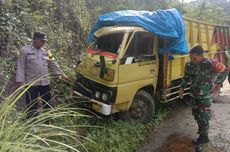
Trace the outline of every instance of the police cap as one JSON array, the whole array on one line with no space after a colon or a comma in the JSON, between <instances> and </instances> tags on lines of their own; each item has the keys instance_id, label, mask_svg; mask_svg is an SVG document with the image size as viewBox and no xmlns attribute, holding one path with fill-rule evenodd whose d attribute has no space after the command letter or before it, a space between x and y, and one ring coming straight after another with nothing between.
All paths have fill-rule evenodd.
<instances>
[{"instance_id":1,"label":"police cap","mask_svg":"<svg viewBox=\"0 0 230 152\"><path fill-rule=\"evenodd\" d=\"M41 32L34 32L33 39L40 39L46 41L47 41L47 38L45 34Z\"/></svg>"}]
</instances>

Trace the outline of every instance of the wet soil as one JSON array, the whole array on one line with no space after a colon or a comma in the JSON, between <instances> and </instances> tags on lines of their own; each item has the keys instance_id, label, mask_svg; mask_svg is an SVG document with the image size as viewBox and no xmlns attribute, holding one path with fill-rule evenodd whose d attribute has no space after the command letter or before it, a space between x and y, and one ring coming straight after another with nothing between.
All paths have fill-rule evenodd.
<instances>
[{"instance_id":1,"label":"wet soil","mask_svg":"<svg viewBox=\"0 0 230 152\"><path fill-rule=\"evenodd\" d=\"M170 111L169 117L161 123L158 127L151 131L144 145L143 145L136 151L141 152L195 152L195 147L192 143L192 139L195 139L199 136L196 134L197 130L197 125L192 115L191 110L190 104L185 104L179 103L174 106ZM211 143L202 145L202 152L230 152L230 84L226 81L223 88L221 89L221 93L220 102L212 104L212 114L213 116L211 122L211 126L209 135ZM187 100L186 103L190 103Z\"/></svg>"}]
</instances>

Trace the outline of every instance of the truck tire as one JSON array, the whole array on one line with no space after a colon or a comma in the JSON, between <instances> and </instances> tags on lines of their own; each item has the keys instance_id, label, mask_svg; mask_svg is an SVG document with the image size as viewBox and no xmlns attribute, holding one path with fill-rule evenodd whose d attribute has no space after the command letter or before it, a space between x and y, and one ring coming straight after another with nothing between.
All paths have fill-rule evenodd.
<instances>
[{"instance_id":1,"label":"truck tire","mask_svg":"<svg viewBox=\"0 0 230 152\"><path fill-rule=\"evenodd\" d=\"M127 121L139 123L146 123L150 122L153 117L155 113L155 103L153 97L147 92L143 90L139 90L141 91L138 91L134 98L130 107L128 111L120 113L120 118L125 121Z\"/></svg>"},{"instance_id":2,"label":"truck tire","mask_svg":"<svg viewBox=\"0 0 230 152\"><path fill-rule=\"evenodd\" d=\"M221 93L220 89L221 87L220 86L218 87L216 92L212 94L214 104L215 103L221 102L220 97L220 93Z\"/></svg>"}]
</instances>

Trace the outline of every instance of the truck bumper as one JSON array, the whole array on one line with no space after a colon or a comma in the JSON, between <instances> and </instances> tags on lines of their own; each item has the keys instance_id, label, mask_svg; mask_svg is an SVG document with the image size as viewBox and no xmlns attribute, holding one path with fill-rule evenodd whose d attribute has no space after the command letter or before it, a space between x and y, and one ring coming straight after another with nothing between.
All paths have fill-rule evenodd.
<instances>
[{"instance_id":1,"label":"truck bumper","mask_svg":"<svg viewBox=\"0 0 230 152\"><path fill-rule=\"evenodd\" d=\"M104 115L108 115L112 114L112 105L106 104L101 102L94 99L89 98L86 96L85 96L79 92L77 91L73 91L73 96L76 96L81 97L88 100L89 102L90 105L91 103L91 108L97 112L98 112Z\"/></svg>"}]
</instances>

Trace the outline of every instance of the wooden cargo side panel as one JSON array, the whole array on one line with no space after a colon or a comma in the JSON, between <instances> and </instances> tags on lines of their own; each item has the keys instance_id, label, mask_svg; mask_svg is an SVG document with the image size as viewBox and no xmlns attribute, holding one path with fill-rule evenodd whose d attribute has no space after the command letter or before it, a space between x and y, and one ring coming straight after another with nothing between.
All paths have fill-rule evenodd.
<instances>
[{"instance_id":1,"label":"wooden cargo side panel","mask_svg":"<svg viewBox=\"0 0 230 152\"><path fill-rule=\"evenodd\" d=\"M170 61L169 60L168 69L168 74L169 72L168 78L169 82L182 78L184 74L184 67L185 63L189 60L189 56L188 54L186 55L174 55L174 59Z\"/></svg>"},{"instance_id":2,"label":"wooden cargo side panel","mask_svg":"<svg viewBox=\"0 0 230 152\"><path fill-rule=\"evenodd\" d=\"M187 39L189 49L191 49L195 44L199 44L203 47L205 51L211 51L211 45L212 37L214 30L214 26L212 25L207 24L202 22L200 22L190 19L184 17L184 21L186 28L186 41Z\"/></svg>"}]
</instances>

